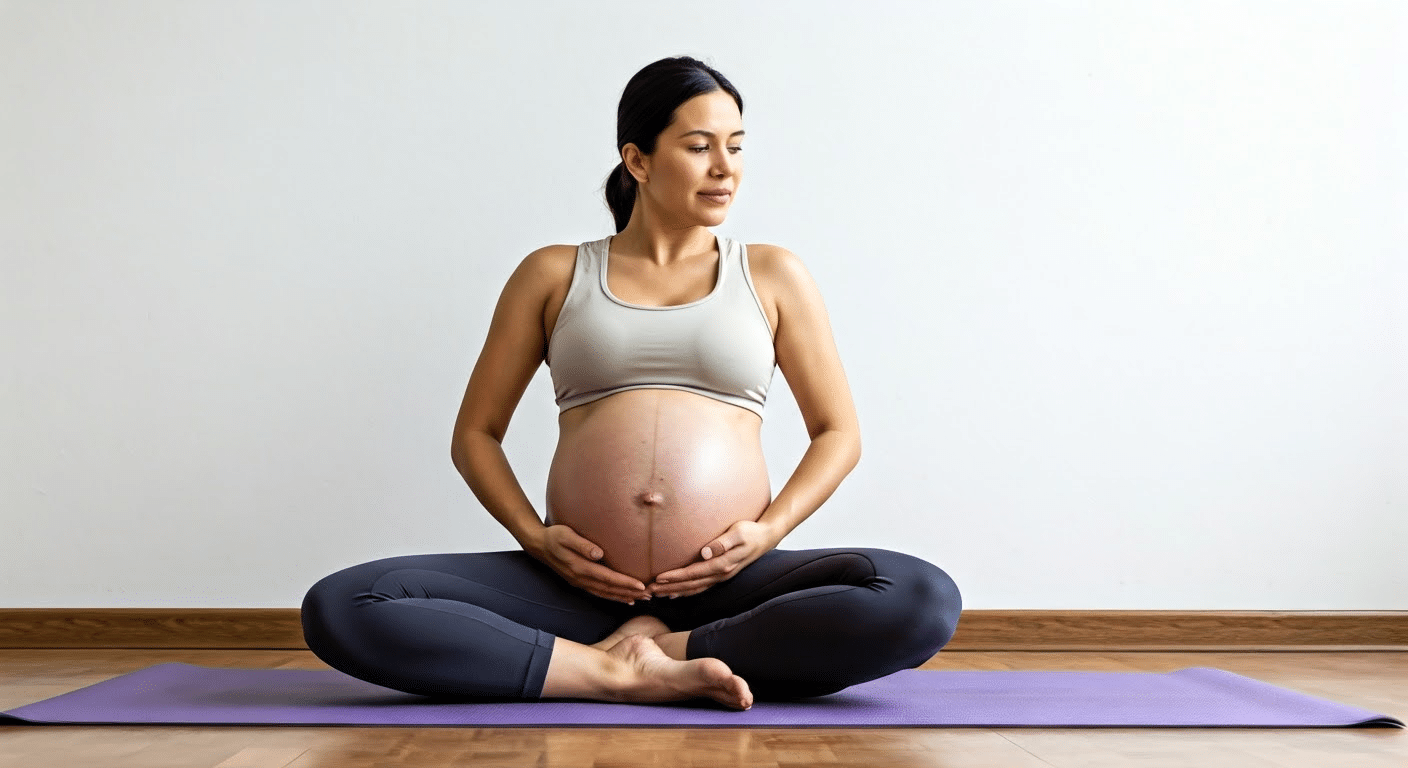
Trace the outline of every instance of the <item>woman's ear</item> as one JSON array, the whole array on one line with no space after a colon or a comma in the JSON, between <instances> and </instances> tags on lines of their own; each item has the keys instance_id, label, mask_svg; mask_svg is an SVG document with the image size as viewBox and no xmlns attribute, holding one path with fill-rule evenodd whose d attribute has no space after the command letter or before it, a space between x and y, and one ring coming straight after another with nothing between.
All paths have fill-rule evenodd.
<instances>
[{"instance_id":1,"label":"woman's ear","mask_svg":"<svg viewBox=\"0 0 1408 768\"><path fill-rule=\"evenodd\" d=\"M627 143L621 149L622 160L627 172L631 174L639 184L648 182L649 170L649 158L641 153L638 147L633 143Z\"/></svg>"}]
</instances>

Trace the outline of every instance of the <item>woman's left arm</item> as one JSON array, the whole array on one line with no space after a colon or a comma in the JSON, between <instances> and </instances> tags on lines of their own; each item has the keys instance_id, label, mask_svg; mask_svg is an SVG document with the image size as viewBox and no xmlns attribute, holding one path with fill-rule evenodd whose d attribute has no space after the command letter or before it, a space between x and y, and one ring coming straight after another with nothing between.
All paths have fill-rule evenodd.
<instances>
[{"instance_id":1,"label":"woman's left arm","mask_svg":"<svg viewBox=\"0 0 1408 768\"><path fill-rule=\"evenodd\" d=\"M697 593L729 577L778 545L780 541L826 501L860 460L861 442L858 418L820 291L800 259L783 247L750 245L750 270L755 283L766 284L775 297L778 319L774 342L778 368L782 371L795 398L810 437L810 444L792 475L757 521L740 521L702 549L704 561L661 574L649 588L657 596L683 596Z\"/></svg>"}]
</instances>

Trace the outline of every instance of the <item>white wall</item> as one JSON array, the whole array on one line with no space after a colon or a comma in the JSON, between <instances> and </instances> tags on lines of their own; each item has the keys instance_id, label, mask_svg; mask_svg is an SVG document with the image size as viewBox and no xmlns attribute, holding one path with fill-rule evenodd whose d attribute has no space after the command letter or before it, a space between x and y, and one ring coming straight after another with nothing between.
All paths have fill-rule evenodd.
<instances>
[{"instance_id":1,"label":"white wall","mask_svg":"<svg viewBox=\"0 0 1408 768\"><path fill-rule=\"evenodd\" d=\"M959 580L969 608L1142 609L1407 609L1408 387L1408 108L1408 17L1401 3L1384 2L610 2L95 2L8 0L0 6L0 606L296 607L313 581L342 566L393 554L509 548L514 543L480 507L448 460L450 429L502 283L523 255L547 243L576 244L614 232L598 189L613 164L616 101L632 73L660 57L691 53L719 67L744 93L747 173L724 236L783 245L803 257L824 292L861 414L866 455L840 491L783 546L881 545L938 562ZM557 427L546 367L527 391L506 441L510 460L539 509ZM779 373L763 431L776 491L805 449L805 432Z\"/></svg>"}]
</instances>

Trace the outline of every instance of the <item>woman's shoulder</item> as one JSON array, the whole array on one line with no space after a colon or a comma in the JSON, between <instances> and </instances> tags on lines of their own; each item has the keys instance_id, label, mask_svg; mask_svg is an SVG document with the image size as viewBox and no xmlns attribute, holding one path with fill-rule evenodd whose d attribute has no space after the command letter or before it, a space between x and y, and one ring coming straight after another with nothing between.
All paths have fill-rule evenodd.
<instances>
[{"instance_id":1,"label":"woman's shoulder","mask_svg":"<svg viewBox=\"0 0 1408 768\"><path fill-rule=\"evenodd\" d=\"M751 243L746 246L749 270L755 280L760 279L773 283L790 284L802 279L809 279L807 271L801 258L788 249L778 245L761 243Z\"/></svg>"},{"instance_id":2,"label":"woman's shoulder","mask_svg":"<svg viewBox=\"0 0 1408 768\"><path fill-rule=\"evenodd\" d=\"M570 276L573 270L578 249L577 245L551 244L539 248L526 255L519 264L519 269L538 279L553 282L564 276Z\"/></svg>"},{"instance_id":3,"label":"woman's shoulder","mask_svg":"<svg viewBox=\"0 0 1408 768\"><path fill-rule=\"evenodd\" d=\"M562 291L564 286L571 280L578 246L553 244L536 249L522 258L508 279L504 289L505 294L511 294L515 300L541 302Z\"/></svg>"},{"instance_id":4,"label":"woman's shoulder","mask_svg":"<svg viewBox=\"0 0 1408 768\"><path fill-rule=\"evenodd\" d=\"M564 261L570 264L574 262L579 246L563 244L549 244L541 247L531 252L524 258L525 262L531 262L543 266L560 266Z\"/></svg>"},{"instance_id":5,"label":"woman's shoulder","mask_svg":"<svg viewBox=\"0 0 1408 768\"><path fill-rule=\"evenodd\" d=\"M776 244L747 244L748 270L758 296L773 328L778 328L781 317L818 302L819 294L817 286L800 257L788 249Z\"/></svg>"}]
</instances>

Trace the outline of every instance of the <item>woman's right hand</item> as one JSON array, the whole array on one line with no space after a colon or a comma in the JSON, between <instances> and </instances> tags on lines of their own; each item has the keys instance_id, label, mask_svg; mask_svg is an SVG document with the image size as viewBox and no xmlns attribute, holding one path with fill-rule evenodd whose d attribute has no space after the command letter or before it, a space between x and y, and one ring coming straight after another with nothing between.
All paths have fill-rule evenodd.
<instances>
[{"instance_id":1,"label":"woman's right hand","mask_svg":"<svg viewBox=\"0 0 1408 768\"><path fill-rule=\"evenodd\" d=\"M557 524L545 527L529 553L550 567L572 585L599 597L629 604L639 599L649 599L650 595L643 583L628 575L615 571L599 562L604 555L602 549L566 525Z\"/></svg>"}]
</instances>

